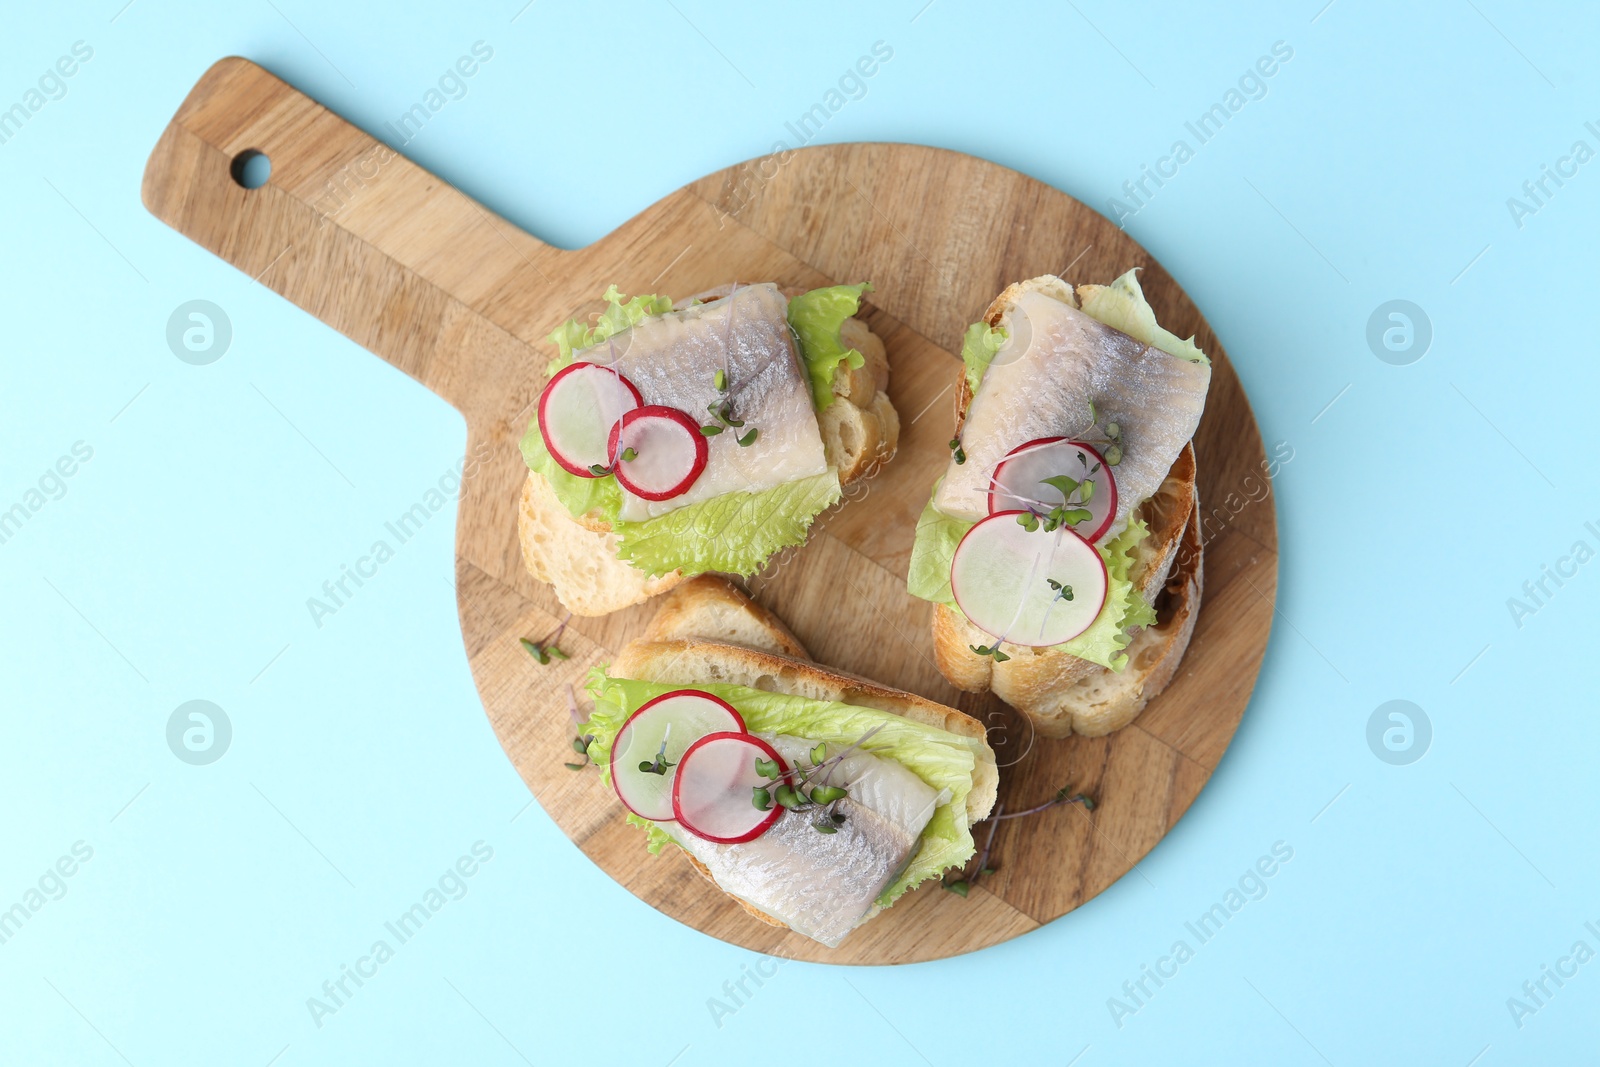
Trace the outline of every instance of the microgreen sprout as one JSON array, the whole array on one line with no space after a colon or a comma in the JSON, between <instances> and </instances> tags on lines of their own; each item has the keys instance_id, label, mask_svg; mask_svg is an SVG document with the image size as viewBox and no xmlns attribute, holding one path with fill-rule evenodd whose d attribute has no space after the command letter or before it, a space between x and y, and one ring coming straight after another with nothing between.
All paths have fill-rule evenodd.
<instances>
[{"instance_id":1,"label":"microgreen sprout","mask_svg":"<svg viewBox=\"0 0 1600 1067\"><path fill-rule=\"evenodd\" d=\"M564 660L569 658L568 654L555 645L571 620L570 611L550 635L538 642L525 637L518 640L521 645L540 665L547 665L554 659Z\"/></svg>"},{"instance_id":2,"label":"microgreen sprout","mask_svg":"<svg viewBox=\"0 0 1600 1067\"><path fill-rule=\"evenodd\" d=\"M1074 526L1092 517L1092 513L1084 506L1092 499L1095 487L1093 476L1099 472L1101 466L1097 463L1087 470L1084 479L1076 480L1066 475L1059 475L1041 480L1041 484L1048 485L1062 493L1062 503L1051 508L1043 515L1045 532L1054 531L1063 525ZM1081 450L1077 454L1080 461L1087 467L1087 458Z\"/></svg>"},{"instance_id":3,"label":"microgreen sprout","mask_svg":"<svg viewBox=\"0 0 1600 1067\"><path fill-rule=\"evenodd\" d=\"M1084 793L1071 791L1071 786L1060 788L1051 800L1028 809L1012 813L1005 812L1003 804L997 805L992 814L982 821L990 824L984 846L971 866L974 871L970 876L965 873L966 867L962 868L962 876L954 880L941 883L944 888L964 898L968 897L971 887L982 877L986 877L995 873L995 868L989 865L989 857L999 821L1033 815L1055 807L1075 803L1082 804L1086 812L1094 810L1095 802Z\"/></svg>"},{"instance_id":4,"label":"microgreen sprout","mask_svg":"<svg viewBox=\"0 0 1600 1067\"><path fill-rule=\"evenodd\" d=\"M1088 403L1091 429L1097 430L1098 434L1085 436L1083 440L1096 446L1104 456L1106 465L1112 467L1119 465L1123 455L1121 426L1115 421L1108 422L1101 428L1097 410L1092 400Z\"/></svg>"},{"instance_id":5,"label":"microgreen sprout","mask_svg":"<svg viewBox=\"0 0 1600 1067\"><path fill-rule=\"evenodd\" d=\"M995 869L987 865L997 827L991 825L983 847L977 858L975 873L969 876L965 875L965 865L962 869L962 877L949 882L940 882L944 888L964 898L968 897L971 887L981 877L993 874ZM1003 804L996 807L994 817L998 817L1003 808Z\"/></svg>"},{"instance_id":6,"label":"microgreen sprout","mask_svg":"<svg viewBox=\"0 0 1600 1067\"><path fill-rule=\"evenodd\" d=\"M1047 586L1056 591L1055 599L1070 601L1074 600L1074 594L1071 585L1064 585L1056 580L1046 578Z\"/></svg>"},{"instance_id":7,"label":"microgreen sprout","mask_svg":"<svg viewBox=\"0 0 1600 1067\"><path fill-rule=\"evenodd\" d=\"M968 647L977 655L987 657L993 657L996 663L1007 662L1011 657L999 649L1000 642L996 641L993 645L988 646L980 645L973 645Z\"/></svg>"},{"instance_id":8,"label":"microgreen sprout","mask_svg":"<svg viewBox=\"0 0 1600 1067\"><path fill-rule=\"evenodd\" d=\"M966 455L960 441L959 437L954 437L948 442L948 446L953 452L953 457L956 464L961 465L966 462Z\"/></svg>"},{"instance_id":9,"label":"microgreen sprout","mask_svg":"<svg viewBox=\"0 0 1600 1067\"><path fill-rule=\"evenodd\" d=\"M573 738L572 747L582 758L582 762L568 762L563 765L568 769L574 771L580 771L593 762L589 754L588 747L595 739L593 734L581 732ZM570 721L576 724L580 731L586 720L578 708L575 690L570 683L566 687L566 698Z\"/></svg>"},{"instance_id":10,"label":"microgreen sprout","mask_svg":"<svg viewBox=\"0 0 1600 1067\"><path fill-rule=\"evenodd\" d=\"M708 405L707 409L714 421L700 426L701 434L708 437L717 435L728 429L739 429L745 427L745 421L735 417L733 399L729 394L730 384L727 372L719 368L714 374L713 383L720 397ZM736 438L740 446L746 447L755 442L758 434L756 428L752 428Z\"/></svg>"},{"instance_id":11,"label":"microgreen sprout","mask_svg":"<svg viewBox=\"0 0 1600 1067\"><path fill-rule=\"evenodd\" d=\"M1092 513L1087 506L1094 497L1096 486L1095 476L1102 470L1098 461L1091 466L1085 451L1079 450L1076 454L1080 464L1084 469L1084 476L1079 480L1063 474L1041 479L1039 484L1051 487L1061 494L1061 503L1051 506L1044 500L1022 498L1029 507L1017 516L1017 523L1030 532L1039 531L1052 532L1063 526L1073 527L1092 518Z\"/></svg>"},{"instance_id":12,"label":"microgreen sprout","mask_svg":"<svg viewBox=\"0 0 1600 1067\"><path fill-rule=\"evenodd\" d=\"M758 810L769 811L774 803L789 811L812 815L811 826L819 832L832 835L846 820L845 815L836 810L839 803L848 797L848 787L830 783L833 772L843 760L865 744L882 727L874 727L846 749L830 756L826 742L818 743L809 752L809 767L797 762L793 768L784 769L777 760L755 759L755 773L773 784L752 787L752 803Z\"/></svg>"},{"instance_id":13,"label":"microgreen sprout","mask_svg":"<svg viewBox=\"0 0 1600 1067\"><path fill-rule=\"evenodd\" d=\"M573 738L572 747L582 758L582 762L568 762L563 765L568 769L575 771L581 770L592 763L587 746L594 741L593 734L581 734Z\"/></svg>"},{"instance_id":14,"label":"microgreen sprout","mask_svg":"<svg viewBox=\"0 0 1600 1067\"><path fill-rule=\"evenodd\" d=\"M1091 797L1081 792L1071 792L1071 786L1064 786L1048 801L1025 810L1013 813L1002 814L998 811L983 821L994 822L1031 815L1059 806L1074 803L1082 804L1085 811L1093 811L1096 805Z\"/></svg>"},{"instance_id":15,"label":"microgreen sprout","mask_svg":"<svg viewBox=\"0 0 1600 1067\"><path fill-rule=\"evenodd\" d=\"M659 748L654 760L640 761L639 768L640 772L664 775L667 769L675 765L675 761L670 761L665 758L666 749L671 730L671 723L669 723L663 737Z\"/></svg>"},{"instance_id":16,"label":"microgreen sprout","mask_svg":"<svg viewBox=\"0 0 1600 1067\"><path fill-rule=\"evenodd\" d=\"M630 446L624 448L617 460L610 465L596 463L589 466L588 470L597 477L602 477L614 474L617 466L620 462L631 461L637 458L638 452Z\"/></svg>"}]
</instances>

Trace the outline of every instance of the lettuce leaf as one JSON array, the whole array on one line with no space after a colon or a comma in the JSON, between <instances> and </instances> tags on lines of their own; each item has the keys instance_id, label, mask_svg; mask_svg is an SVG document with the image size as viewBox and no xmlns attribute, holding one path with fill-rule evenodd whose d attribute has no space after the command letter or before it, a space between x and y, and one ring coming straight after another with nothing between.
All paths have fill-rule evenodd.
<instances>
[{"instance_id":1,"label":"lettuce leaf","mask_svg":"<svg viewBox=\"0 0 1600 1067\"><path fill-rule=\"evenodd\" d=\"M802 356L807 368L815 408L820 412L834 401L832 386L840 362L846 363L852 368L861 368L865 359L859 351L844 347L839 332L844 321L857 313L861 294L871 290L870 282L856 285L839 285L811 290L790 300L788 306L788 319L797 336Z\"/></svg>"},{"instance_id":2,"label":"lettuce leaf","mask_svg":"<svg viewBox=\"0 0 1600 1067\"><path fill-rule=\"evenodd\" d=\"M559 354L547 365L547 375L551 376L573 362L575 352L602 342L651 316L662 314L672 309L671 298L661 295L637 295L629 299L612 284L602 296L609 306L601 314L593 327L587 327L575 320L569 320L547 337L558 346Z\"/></svg>"},{"instance_id":3,"label":"lettuce leaf","mask_svg":"<svg viewBox=\"0 0 1600 1067\"><path fill-rule=\"evenodd\" d=\"M952 559L957 545L974 523L953 517L936 508L931 497L918 521L908 572L908 591L914 596L930 601L955 606L950 579ZM935 498L942 480L933 487Z\"/></svg>"},{"instance_id":4,"label":"lettuce leaf","mask_svg":"<svg viewBox=\"0 0 1600 1067\"><path fill-rule=\"evenodd\" d=\"M1081 285L1077 290L1082 310L1093 318L1142 342L1183 360L1209 365L1209 358L1194 343L1194 338L1181 339L1158 325L1155 315L1143 294L1137 278L1137 268L1132 268L1108 285Z\"/></svg>"},{"instance_id":5,"label":"lettuce leaf","mask_svg":"<svg viewBox=\"0 0 1600 1067\"><path fill-rule=\"evenodd\" d=\"M1129 627L1150 625L1156 620L1154 609L1134 591L1130 577L1136 547L1148 534L1148 525L1134 518L1117 537L1096 546L1107 566L1109 582L1106 601L1093 623L1081 635L1056 647L1078 657L1119 672L1128 664L1124 650L1130 642ZM908 574L908 591L915 597L946 605L962 615L953 595L949 579L954 549L974 523L947 515L935 507L931 497L918 522Z\"/></svg>"},{"instance_id":6,"label":"lettuce leaf","mask_svg":"<svg viewBox=\"0 0 1600 1067\"><path fill-rule=\"evenodd\" d=\"M1003 328L991 328L981 321L969 326L964 336L961 355L965 368L965 379L970 393L975 395L982 377L1008 336Z\"/></svg>"},{"instance_id":7,"label":"lettuce leaf","mask_svg":"<svg viewBox=\"0 0 1600 1067\"><path fill-rule=\"evenodd\" d=\"M654 577L680 567L687 575L714 571L747 577L761 568L772 555L783 548L803 542L815 517L841 499L841 488L836 471L832 470L756 492L733 492L679 508L643 522L614 521L612 525L619 537L618 557Z\"/></svg>"},{"instance_id":8,"label":"lettuce leaf","mask_svg":"<svg viewBox=\"0 0 1600 1067\"><path fill-rule=\"evenodd\" d=\"M640 523L620 521L621 489L614 476L583 478L570 474L549 455L535 419L520 443L527 467L547 480L563 507L576 518L590 513L609 522L619 538L618 557L654 577L681 568L687 576L714 571L749 577L781 549L804 542L815 517L838 502L842 493L836 470L830 469L824 473L755 492L735 492L682 507Z\"/></svg>"},{"instance_id":9,"label":"lettuce leaf","mask_svg":"<svg viewBox=\"0 0 1600 1067\"><path fill-rule=\"evenodd\" d=\"M792 735L842 748L856 743L870 728L881 727L865 747L872 754L899 762L937 791L949 790L949 800L938 807L921 835L919 846L904 871L883 891L876 903L887 907L915 885L969 859L975 853L966 806L980 742L884 711L837 702L772 693L739 685L690 683L727 700L739 711L752 733ZM595 738L589 746L590 757L601 767L602 778L609 784L610 746L618 730L632 712L649 699L683 686L683 681L652 683L610 677L602 667L591 670L588 687L595 701L593 714L581 729ZM650 829L650 851L657 852L671 838L653 824L634 815L627 821Z\"/></svg>"},{"instance_id":10,"label":"lettuce leaf","mask_svg":"<svg viewBox=\"0 0 1600 1067\"><path fill-rule=\"evenodd\" d=\"M546 447L536 416L530 423L520 443L521 452L528 468L546 479L560 502L575 518L593 512L606 519L614 519L621 507L621 489L614 476L584 478L573 475L556 463Z\"/></svg>"}]
</instances>

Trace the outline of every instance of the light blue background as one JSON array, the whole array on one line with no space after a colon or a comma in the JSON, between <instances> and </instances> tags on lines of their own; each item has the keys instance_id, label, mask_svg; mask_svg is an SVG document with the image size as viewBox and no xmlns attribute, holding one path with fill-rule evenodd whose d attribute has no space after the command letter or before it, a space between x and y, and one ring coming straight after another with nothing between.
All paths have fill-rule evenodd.
<instances>
[{"instance_id":1,"label":"light blue background","mask_svg":"<svg viewBox=\"0 0 1600 1067\"><path fill-rule=\"evenodd\" d=\"M815 1049L823 1062L904 1064L1205 1062L1310 1064L1570 1062L1595 1045L1600 963L1590 962L1519 1028L1505 1003L1600 921L1593 671L1598 564L1587 564L1519 628L1506 604L1595 525L1595 236L1600 219L1600 163L1590 163L1518 227L1505 203L1599 121L1592 5L1481 0L1404 5L1365 0L1151 5L936 2L719 7L703 1L368 5L100 0L76 6L8 3L0 43L0 108L81 39L95 55L0 151L0 510L17 501L78 440L94 455L0 552L1 909L81 839L94 855L0 951L0 1062L11 1064L752 1063ZM1238 738L1194 809L1133 875L1052 927L991 950L930 965L851 971L790 963L720 1026L706 1004L757 958L662 918L595 869L528 798L488 727L465 663L451 588L453 517L438 517L319 631L304 602L462 455L465 426L446 403L148 216L138 200L143 162L174 109L207 66L228 53L251 57L368 131L398 116L479 39L495 56L405 152L543 239L580 247L691 179L763 152L877 40L895 53L821 139L913 141L962 149L1024 171L1100 208L1279 40L1294 59L1127 224L1207 313L1245 382L1266 439L1295 453L1276 482L1282 562L1279 620ZM305 1003L478 840L495 853L454 900L319 1029ZM1119 1027L1106 1003L1159 957L1278 840L1295 855L1220 933ZM163 336L172 309L196 297L224 306L235 333L224 359L198 368L175 360ZM1435 330L1427 356L1409 367L1380 363L1364 339L1371 311L1394 297L1418 302ZM235 737L220 763L186 766L165 745L167 716L195 697L226 708ZM1435 736L1419 763L1391 767L1367 749L1368 715L1397 697L1425 708Z\"/></svg>"}]
</instances>

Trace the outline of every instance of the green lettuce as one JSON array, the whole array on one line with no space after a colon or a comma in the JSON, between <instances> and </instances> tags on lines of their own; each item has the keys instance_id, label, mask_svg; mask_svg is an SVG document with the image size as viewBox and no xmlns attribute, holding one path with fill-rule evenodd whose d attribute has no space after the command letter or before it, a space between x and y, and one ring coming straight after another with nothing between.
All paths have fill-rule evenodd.
<instances>
[{"instance_id":1,"label":"green lettuce","mask_svg":"<svg viewBox=\"0 0 1600 1067\"><path fill-rule=\"evenodd\" d=\"M1158 325L1154 312L1143 294L1137 278L1137 268L1132 268L1108 285L1082 285L1077 290L1082 310L1093 318L1140 341L1185 361L1209 365L1209 358L1194 343L1193 337L1181 339Z\"/></svg>"},{"instance_id":2,"label":"green lettuce","mask_svg":"<svg viewBox=\"0 0 1600 1067\"><path fill-rule=\"evenodd\" d=\"M618 557L654 577L680 568L688 575L714 571L748 577L761 568L772 555L783 548L803 542L815 517L841 499L841 488L837 473L831 468L823 473L755 492L733 492L678 508L643 522L614 521L612 525L619 538Z\"/></svg>"},{"instance_id":3,"label":"green lettuce","mask_svg":"<svg viewBox=\"0 0 1600 1067\"><path fill-rule=\"evenodd\" d=\"M966 805L981 742L881 710L830 701L773 693L737 685L695 683L695 687L724 698L738 710L752 733L790 735L840 748L855 744L869 729L880 728L864 748L872 754L899 762L935 790L948 792L948 799L936 808L908 865L878 898L877 904L887 907L915 885L969 859L975 853ZM602 667L591 670L587 687L595 699L594 710L582 730L594 738L588 750L608 785L611 742L629 715L647 700L681 687L683 682L651 683L610 677ZM649 821L630 815L629 822L649 829L649 850L656 853L672 838Z\"/></svg>"},{"instance_id":4,"label":"green lettuce","mask_svg":"<svg viewBox=\"0 0 1600 1067\"><path fill-rule=\"evenodd\" d=\"M614 519L622 507L621 489L614 476L584 478L572 474L556 463L546 447L536 416L530 423L520 443L521 452L528 468L546 479L563 507L576 518L594 512L607 519Z\"/></svg>"},{"instance_id":5,"label":"green lettuce","mask_svg":"<svg viewBox=\"0 0 1600 1067\"><path fill-rule=\"evenodd\" d=\"M961 354L965 369L965 378L969 392L975 396L981 379L1008 336L1004 329L988 327L984 322L978 322L969 326L964 336Z\"/></svg>"},{"instance_id":6,"label":"green lettuce","mask_svg":"<svg viewBox=\"0 0 1600 1067\"><path fill-rule=\"evenodd\" d=\"M1056 647L1085 660L1120 672L1128 662L1124 651L1131 639L1128 629L1150 625L1157 621L1154 609L1135 592L1130 578L1135 549L1148 534L1148 524L1136 518L1115 538L1096 546L1108 568L1108 588L1106 600L1095 620L1082 634ZM915 597L946 605L961 615L949 583L953 554L962 537L975 523L953 517L936 508L931 497L918 522L908 574L908 591Z\"/></svg>"},{"instance_id":7,"label":"green lettuce","mask_svg":"<svg viewBox=\"0 0 1600 1067\"><path fill-rule=\"evenodd\" d=\"M842 322L858 313L860 295L872 289L868 282L855 285L839 285L811 290L790 300L788 306L788 319L798 338L802 356L807 368L815 408L820 411L834 402L832 387L839 364L846 363L852 368L861 368L865 359L858 350L844 348L840 335Z\"/></svg>"},{"instance_id":8,"label":"green lettuce","mask_svg":"<svg viewBox=\"0 0 1600 1067\"><path fill-rule=\"evenodd\" d=\"M681 507L647 520L632 522L620 520L621 490L614 476L583 478L569 473L550 456L535 419L521 440L521 450L528 468L546 479L563 507L575 517L592 514L609 522L619 538L618 556L653 577L681 568L686 575L715 571L748 577L780 549L803 542L815 517L835 504L843 493L835 470L754 492L734 492Z\"/></svg>"},{"instance_id":9,"label":"green lettuce","mask_svg":"<svg viewBox=\"0 0 1600 1067\"><path fill-rule=\"evenodd\" d=\"M931 496L918 521L908 572L908 590L912 595L928 601L955 606L950 580L952 559L957 545L974 523L951 516L935 507ZM942 478L935 484L933 496L937 495Z\"/></svg>"},{"instance_id":10,"label":"green lettuce","mask_svg":"<svg viewBox=\"0 0 1600 1067\"><path fill-rule=\"evenodd\" d=\"M569 320L549 335L548 339L557 345L559 353L547 366L547 375L551 376L573 362L575 352L602 342L651 316L662 314L672 309L671 298L661 295L637 295L629 299L612 284L602 296L608 305L592 327L587 327L575 320Z\"/></svg>"}]
</instances>

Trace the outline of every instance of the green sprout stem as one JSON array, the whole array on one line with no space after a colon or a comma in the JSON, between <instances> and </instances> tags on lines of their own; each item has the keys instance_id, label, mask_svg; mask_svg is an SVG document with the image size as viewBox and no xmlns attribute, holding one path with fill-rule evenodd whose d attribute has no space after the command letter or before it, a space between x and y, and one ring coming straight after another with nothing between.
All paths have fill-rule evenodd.
<instances>
[{"instance_id":1,"label":"green sprout stem","mask_svg":"<svg viewBox=\"0 0 1600 1067\"><path fill-rule=\"evenodd\" d=\"M518 640L521 645L540 665L547 665L554 659L566 660L570 657L556 645L570 621L572 616L569 611L557 627L549 636L538 642L525 637Z\"/></svg>"},{"instance_id":2,"label":"green sprout stem","mask_svg":"<svg viewBox=\"0 0 1600 1067\"><path fill-rule=\"evenodd\" d=\"M731 386L727 373L719 368L714 374L713 385L722 396L708 405L707 410L715 421L700 426L701 435L709 437L717 435L728 429L740 429L745 427L745 422L735 417L733 398L729 395ZM759 431L753 427L744 434L735 437L740 447L747 447L756 441Z\"/></svg>"},{"instance_id":3,"label":"green sprout stem","mask_svg":"<svg viewBox=\"0 0 1600 1067\"><path fill-rule=\"evenodd\" d=\"M639 765L640 772L664 775L667 769L675 765L675 763L666 759L665 754L672 726L669 722L665 731L657 754L653 761L642 761Z\"/></svg>"}]
</instances>

